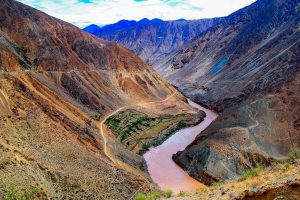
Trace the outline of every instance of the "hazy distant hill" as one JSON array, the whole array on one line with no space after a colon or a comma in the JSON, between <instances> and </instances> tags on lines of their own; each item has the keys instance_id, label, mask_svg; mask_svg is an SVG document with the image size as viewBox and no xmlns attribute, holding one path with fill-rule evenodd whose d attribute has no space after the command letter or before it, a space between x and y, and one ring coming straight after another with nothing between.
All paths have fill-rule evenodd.
<instances>
[{"instance_id":1,"label":"hazy distant hill","mask_svg":"<svg viewBox=\"0 0 300 200\"><path fill-rule=\"evenodd\" d=\"M162 58L179 47L188 43L195 37L222 20L222 18L211 19L195 20L188 21L183 19L172 21L164 21L160 19L154 19L150 20L145 18L139 21L132 21L122 20L114 24L108 25L101 28L95 25L91 25L83 29L84 30L106 40L118 42L119 43L131 50L147 62L151 64Z\"/></svg>"}]
</instances>

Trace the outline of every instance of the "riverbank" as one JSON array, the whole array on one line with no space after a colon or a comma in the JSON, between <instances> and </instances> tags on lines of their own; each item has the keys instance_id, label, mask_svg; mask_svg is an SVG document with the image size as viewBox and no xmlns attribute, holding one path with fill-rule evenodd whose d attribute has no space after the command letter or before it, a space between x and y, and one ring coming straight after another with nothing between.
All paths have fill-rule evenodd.
<instances>
[{"instance_id":1,"label":"riverbank","mask_svg":"<svg viewBox=\"0 0 300 200\"><path fill-rule=\"evenodd\" d=\"M180 130L186 128L195 126L199 124L203 121L206 116L205 112L199 110L199 112L192 117L189 118L189 120L187 119L180 121L176 122L178 123L173 123L172 125L165 129L159 134L153 138L148 142L143 144L142 148L139 152L139 155L143 155L151 148L152 148L156 147L160 145L164 142L175 133Z\"/></svg>"},{"instance_id":2,"label":"riverbank","mask_svg":"<svg viewBox=\"0 0 300 200\"><path fill-rule=\"evenodd\" d=\"M153 181L163 190L170 189L176 193L178 193L181 191L193 191L202 186L202 184L189 176L189 175L172 160L172 155L176 153L185 149L189 144L193 142L197 135L207 128L217 117L217 114L189 100L189 104L193 107L206 113L206 116L203 121L199 124L193 127L185 128L180 130L168 138L167 140L157 147L151 148L144 155L148 167L148 171Z\"/></svg>"},{"instance_id":3,"label":"riverbank","mask_svg":"<svg viewBox=\"0 0 300 200\"><path fill-rule=\"evenodd\" d=\"M173 197L167 198L161 198L159 199L178 200L193 200L200 199L207 200L205 199L216 200L263 200L286 199L293 199L297 200L300 199L299 195L300 187L300 159L298 159L292 163L285 162L279 163L275 163L272 165L263 169L255 175L252 176L245 179L231 181L224 183L219 183L209 187L205 186L197 188L196 192L187 193L183 193L180 195L173 195Z\"/></svg>"}]
</instances>

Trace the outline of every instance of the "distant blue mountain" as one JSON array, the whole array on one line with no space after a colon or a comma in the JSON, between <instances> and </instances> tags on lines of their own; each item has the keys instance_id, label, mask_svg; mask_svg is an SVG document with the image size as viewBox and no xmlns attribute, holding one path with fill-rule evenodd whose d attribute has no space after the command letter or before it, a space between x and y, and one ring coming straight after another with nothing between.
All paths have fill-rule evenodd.
<instances>
[{"instance_id":1,"label":"distant blue mountain","mask_svg":"<svg viewBox=\"0 0 300 200\"><path fill-rule=\"evenodd\" d=\"M161 19L155 18L151 20L144 18L138 21L132 20L122 20L116 23L104 26L101 28L95 25L91 25L83 29L83 30L106 40L117 42L131 50L147 62L151 64L155 62L158 59L175 50L179 47L188 43L202 33L222 20L222 18L195 20L190 20L181 19L170 21L165 21Z\"/></svg>"},{"instance_id":2,"label":"distant blue mountain","mask_svg":"<svg viewBox=\"0 0 300 200\"><path fill-rule=\"evenodd\" d=\"M106 31L123 30L121 29L127 28L133 26L134 26L138 23L134 20L120 20L120 21L114 24L104 26L102 29Z\"/></svg>"},{"instance_id":3,"label":"distant blue mountain","mask_svg":"<svg viewBox=\"0 0 300 200\"><path fill-rule=\"evenodd\" d=\"M167 22L173 22L171 21L165 21L161 19L157 18L150 20L148 18L144 18L138 21L132 20L121 20L116 23L103 26L104 27L99 27L98 25L92 24L84 28L83 29L83 30L92 34L100 34L106 32L110 32L119 31L127 28L136 26L141 25L151 24L155 24ZM173 21L178 22L183 22L188 21L182 18L181 19L175 20Z\"/></svg>"},{"instance_id":4,"label":"distant blue mountain","mask_svg":"<svg viewBox=\"0 0 300 200\"><path fill-rule=\"evenodd\" d=\"M83 30L92 34L94 34L98 31L102 29L97 25L93 24L92 24L88 26L83 29Z\"/></svg>"},{"instance_id":5,"label":"distant blue mountain","mask_svg":"<svg viewBox=\"0 0 300 200\"><path fill-rule=\"evenodd\" d=\"M155 19L150 20L146 18L144 18L136 23L139 25L140 24L149 24L160 23L165 22L163 20L158 18L153 18Z\"/></svg>"},{"instance_id":6,"label":"distant blue mountain","mask_svg":"<svg viewBox=\"0 0 300 200\"><path fill-rule=\"evenodd\" d=\"M188 21L186 19L182 18L176 20L175 21L179 22L183 22Z\"/></svg>"},{"instance_id":7,"label":"distant blue mountain","mask_svg":"<svg viewBox=\"0 0 300 200\"><path fill-rule=\"evenodd\" d=\"M94 24L92 24L84 28L83 30L92 34L99 34L109 32L119 31L127 28L136 26L141 25L150 24L163 23L164 21L160 19L156 18L149 20L148 18L144 18L139 21L131 20L121 20L116 23L107 25L102 27L102 28Z\"/></svg>"}]
</instances>

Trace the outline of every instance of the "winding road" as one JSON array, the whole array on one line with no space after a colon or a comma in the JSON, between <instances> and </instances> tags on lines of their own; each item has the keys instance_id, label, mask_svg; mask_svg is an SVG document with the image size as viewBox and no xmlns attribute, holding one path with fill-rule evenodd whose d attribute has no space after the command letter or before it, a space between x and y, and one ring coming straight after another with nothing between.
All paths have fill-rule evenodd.
<instances>
[{"instance_id":1,"label":"winding road","mask_svg":"<svg viewBox=\"0 0 300 200\"><path fill-rule=\"evenodd\" d=\"M138 103L140 104L129 105L121 107L114 111L106 115L105 116L99 123L99 130L104 142L103 146L104 152L105 155L115 164L117 164L117 161L109 154L107 146L107 139L104 132L103 127L106 120L112 116L125 109L128 109L133 107L142 106L153 104L161 103L165 102L169 100L177 94L177 92L174 92L174 93L166 97L165 99L157 101L148 102Z\"/></svg>"},{"instance_id":2,"label":"winding road","mask_svg":"<svg viewBox=\"0 0 300 200\"><path fill-rule=\"evenodd\" d=\"M190 144L195 140L196 136L204 130L217 118L217 114L189 100L188 99L189 104L193 107L197 109L202 110L206 113L205 119L199 124L193 127L185 128L180 130L167 139L164 143L156 147L152 148L147 152L144 155L148 168L148 171L153 181L163 190L170 189L176 193L178 193L181 191L194 191L199 187L203 185L199 182L188 175L188 173L178 166L172 159L173 154L183 150ZM105 155L115 164L118 164L118 161L109 153L107 145L107 137L104 131L104 124L107 119L112 116L125 109L134 107L160 103L166 102L176 95L176 92L164 99L159 101L147 102L121 107L114 111L106 115L99 123L99 130L103 138L104 143L103 147Z\"/></svg>"}]
</instances>

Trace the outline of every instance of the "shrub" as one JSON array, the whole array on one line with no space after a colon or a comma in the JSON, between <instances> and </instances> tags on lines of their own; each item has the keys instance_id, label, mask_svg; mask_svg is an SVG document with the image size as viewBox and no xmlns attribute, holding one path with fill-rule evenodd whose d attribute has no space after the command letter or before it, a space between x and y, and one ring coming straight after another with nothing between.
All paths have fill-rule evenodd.
<instances>
[{"instance_id":1,"label":"shrub","mask_svg":"<svg viewBox=\"0 0 300 200\"><path fill-rule=\"evenodd\" d=\"M252 168L251 168L244 171L242 175L243 178L245 179L253 177L258 175L259 173L262 169L262 167L260 166Z\"/></svg>"},{"instance_id":2,"label":"shrub","mask_svg":"<svg viewBox=\"0 0 300 200\"><path fill-rule=\"evenodd\" d=\"M155 200L159 198L160 196L161 195L157 192L152 192L148 194L147 195L139 192L140 193L137 193L134 199L137 200Z\"/></svg>"},{"instance_id":3,"label":"shrub","mask_svg":"<svg viewBox=\"0 0 300 200\"><path fill-rule=\"evenodd\" d=\"M286 169L290 167L291 163L292 162L283 162L282 165L284 169Z\"/></svg>"},{"instance_id":4,"label":"shrub","mask_svg":"<svg viewBox=\"0 0 300 200\"><path fill-rule=\"evenodd\" d=\"M100 121L102 115L100 114L96 114L92 116L93 120L98 121Z\"/></svg>"},{"instance_id":5,"label":"shrub","mask_svg":"<svg viewBox=\"0 0 300 200\"><path fill-rule=\"evenodd\" d=\"M178 195L178 196L183 197L188 195L188 193L184 191L180 191Z\"/></svg>"},{"instance_id":6,"label":"shrub","mask_svg":"<svg viewBox=\"0 0 300 200\"><path fill-rule=\"evenodd\" d=\"M176 131L179 130L188 126L188 124L184 122L179 122L176 128Z\"/></svg>"},{"instance_id":7,"label":"shrub","mask_svg":"<svg viewBox=\"0 0 300 200\"><path fill-rule=\"evenodd\" d=\"M165 190L167 191L163 191L162 195L164 195L162 196L168 198L172 197L173 193L173 191L171 190Z\"/></svg>"},{"instance_id":8,"label":"shrub","mask_svg":"<svg viewBox=\"0 0 300 200\"><path fill-rule=\"evenodd\" d=\"M223 185L225 183L223 182L215 182L211 185L214 187L218 187Z\"/></svg>"},{"instance_id":9,"label":"shrub","mask_svg":"<svg viewBox=\"0 0 300 200\"><path fill-rule=\"evenodd\" d=\"M141 193L137 193L134 199L137 200L146 200L146 198L147 198L145 194Z\"/></svg>"},{"instance_id":10,"label":"shrub","mask_svg":"<svg viewBox=\"0 0 300 200\"><path fill-rule=\"evenodd\" d=\"M276 167L280 164L282 163L279 161L275 161L271 163L271 164L272 167Z\"/></svg>"},{"instance_id":11,"label":"shrub","mask_svg":"<svg viewBox=\"0 0 300 200\"><path fill-rule=\"evenodd\" d=\"M289 160L290 163L294 163L295 161L295 160L300 158L300 148L296 147L292 147L289 152L288 154Z\"/></svg>"},{"instance_id":12,"label":"shrub","mask_svg":"<svg viewBox=\"0 0 300 200\"><path fill-rule=\"evenodd\" d=\"M147 149L151 146L148 144L143 144L142 147L142 149Z\"/></svg>"},{"instance_id":13,"label":"shrub","mask_svg":"<svg viewBox=\"0 0 300 200\"><path fill-rule=\"evenodd\" d=\"M208 188L206 187L200 187L196 189L196 194L201 195L199 194L207 193L208 192Z\"/></svg>"},{"instance_id":14,"label":"shrub","mask_svg":"<svg viewBox=\"0 0 300 200\"><path fill-rule=\"evenodd\" d=\"M22 59L19 59L19 64L20 64L22 68L27 69L31 69L32 65L32 63L28 57L27 54L27 50L23 47L16 47L16 50L20 55Z\"/></svg>"},{"instance_id":15,"label":"shrub","mask_svg":"<svg viewBox=\"0 0 300 200\"><path fill-rule=\"evenodd\" d=\"M31 186L24 191L18 191L14 185L12 183L8 188L8 190L5 195L5 200L35 200L39 199L41 191L39 188L32 186Z\"/></svg>"},{"instance_id":16,"label":"shrub","mask_svg":"<svg viewBox=\"0 0 300 200\"><path fill-rule=\"evenodd\" d=\"M159 198L160 196L161 195L157 192L153 192L147 195L147 200L155 200Z\"/></svg>"}]
</instances>

